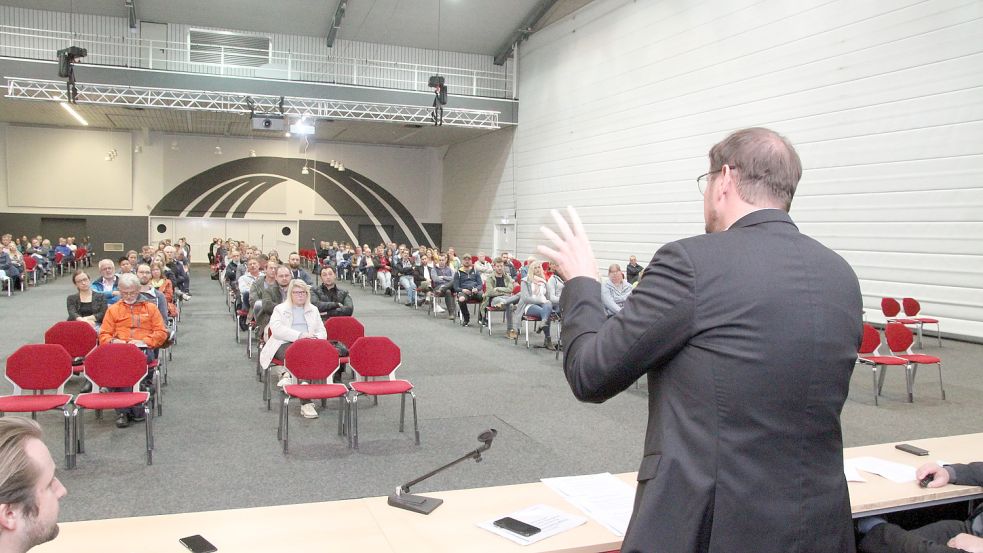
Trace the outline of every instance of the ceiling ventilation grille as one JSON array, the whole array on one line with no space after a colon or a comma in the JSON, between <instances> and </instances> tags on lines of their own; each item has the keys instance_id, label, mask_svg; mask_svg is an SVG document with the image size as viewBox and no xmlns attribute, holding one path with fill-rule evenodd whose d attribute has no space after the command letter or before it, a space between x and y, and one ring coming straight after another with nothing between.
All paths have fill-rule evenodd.
<instances>
[{"instance_id":1,"label":"ceiling ventilation grille","mask_svg":"<svg viewBox=\"0 0 983 553\"><path fill-rule=\"evenodd\" d=\"M193 62L236 66L259 67L270 63L271 41L268 37L241 34L229 32L196 30L192 29L189 33L189 61Z\"/></svg>"}]
</instances>

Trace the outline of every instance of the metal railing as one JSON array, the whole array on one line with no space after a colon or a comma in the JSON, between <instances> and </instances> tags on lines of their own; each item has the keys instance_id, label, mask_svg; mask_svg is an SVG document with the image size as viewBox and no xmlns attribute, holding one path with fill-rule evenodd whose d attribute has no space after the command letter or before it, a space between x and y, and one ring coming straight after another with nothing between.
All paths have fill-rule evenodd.
<instances>
[{"instance_id":1,"label":"metal railing","mask_svg":"<svg viewBox=\"0 0 983 553\"><path fill-rule=\"evenodd\" d=\"M444 75L449 92L455 95L500 98L510 98L512 81L504 65L500 72L389 61L350 58L216 45L155 41L126 36L118 37L0 25L0 56L56 61L57 50L73 45L88 49L88 55L79 63L217 75L354 85L402 90L431 91L427 84L430 75ZM217 57L217 62L192 61L192 45L197 53L207 49L208 57ZM230 59L241 63L227 63Z\"/></svg>"}]
</instances>

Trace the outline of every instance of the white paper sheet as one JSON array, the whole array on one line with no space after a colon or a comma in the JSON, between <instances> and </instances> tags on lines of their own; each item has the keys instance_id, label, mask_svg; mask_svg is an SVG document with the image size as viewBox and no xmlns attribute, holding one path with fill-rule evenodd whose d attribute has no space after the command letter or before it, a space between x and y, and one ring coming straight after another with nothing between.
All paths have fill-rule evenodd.
<instances>
[{"instance_id":1,"label":"white paper sheet","mask_svg":"<svg viewBox=\"0 0 983 553\"><path fill-rule=\"evenodd\" d=\"M582 517L569 514L549 506L541 504L537 504L522 510L479 523L478 526L521 545L528 545L537 542L585 523L586 519ZM494 521L506 516L521 521L539 528L540 532L528 537L520 535L494 525Z\"/></svg>"},{"instance_id":2,"label":"white paper sheet","mask_svg":"<svg viewBox=\"0 0 983 553\"><path fill-rule=\"evenodd\" d=\"M633 508L635 491L631 486L609 473L541 479L545 484L573 505L618 536L623 537L627 529Z\"/></svg>"},{"instance_id":3,"label":"white paper sheet","mask_svg":"<svg viewBox=\"0 0 983 553\"><path fill-rule=\"evenodd\" d=\"M845 460L845 465L849 463L855 468L867 472L877 474L894 482L901 483L914 482L916 479L916 468L905 464L885 460L874 457L859 457Z\"/></svg>"},{"instance_id":4,"label":"white paper sheet","mask_svg":"<svg viewBox=\"0 0 983 553\"><path fill-rule=\"evenodd\" d=\"M848 482L867 482L859 473L857 469L854 465L850 463L848 459L844 459L844 473Z\"/></svg>"}]
</instances>

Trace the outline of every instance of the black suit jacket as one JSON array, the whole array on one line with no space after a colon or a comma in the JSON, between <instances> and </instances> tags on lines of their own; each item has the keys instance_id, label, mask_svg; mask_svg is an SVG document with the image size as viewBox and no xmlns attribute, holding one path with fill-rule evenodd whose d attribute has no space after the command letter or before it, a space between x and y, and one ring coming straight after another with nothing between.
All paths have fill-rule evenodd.
<instances>
[{"instance_id":1,"label":"black suit jacket","mask_svg":"<svg viewBox=\"0 0 983 553\"><path fill-rule=\"evenodd\" d=\"M567 281L561 300L564 322L561 339L567 346L564 369L573 392L581 401L601 402L617 394L647 373L649 400L648 426L633 517L621 551L760 553L842 552L855 550L847 486L843 472L840 416L861 337L861 297L857 276L840 256L799 232L785 211L766 209L747 214L726 231L668 243L657 252L621 313L606 319L598 281L582 277Z\"/></svg>"}]
</instances>

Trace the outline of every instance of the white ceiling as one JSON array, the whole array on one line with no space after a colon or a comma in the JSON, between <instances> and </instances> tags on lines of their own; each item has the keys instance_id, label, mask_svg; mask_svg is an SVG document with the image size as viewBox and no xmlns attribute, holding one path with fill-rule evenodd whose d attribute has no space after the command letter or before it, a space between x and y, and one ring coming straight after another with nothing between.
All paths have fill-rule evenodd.
<instances>
[{"instance_id":1,"label":"white ceiling","mask_svg":"<svg viewBox=\"0 0 983 553\"><path fill-rule=\"evenodd\" d=\"M439 50L494 55L541 0L348 0L348 7L338 35L341 39L433 49ZM190 24L248 31L326 37L338 0L135 0L137 19L154 22ZM52 11L124 17L128 14L123 0L0 0L0 4ZM540 22L539 29L579 8L592 0L559 0Z\"/></svg>"},{"instance_id":2,"label":"white ceiling","mask_svg":"<svg viewBox=\"0 0 983 553\"><path fill-rule=\"evenodd\" d=\"M348 0L348 7L338 36L342 39L434 49L438 48L437 18L440 13L439 50L493 55L542 0ZM259 32L326 36L338 0L135 0L138 20L188 24ZM77 108L93 128L152 131L225 136L277 136L263 131L253 131L247 116L170 110L122 108L82 105ZM435 147L452 144L491 132L486 129L466 129L454 127L410 126L399 124L369 122L319 121L315 139L345 142ZM0 95L0 122L71 127L78 125L55 103L6 99ZM123 0L0 0L0 5L72 13L124 17L128 14ZM533 30L538 30L584 6L593 0L558 0Z\"/></svg>"}]
</instances>

